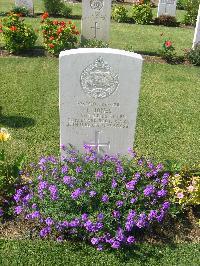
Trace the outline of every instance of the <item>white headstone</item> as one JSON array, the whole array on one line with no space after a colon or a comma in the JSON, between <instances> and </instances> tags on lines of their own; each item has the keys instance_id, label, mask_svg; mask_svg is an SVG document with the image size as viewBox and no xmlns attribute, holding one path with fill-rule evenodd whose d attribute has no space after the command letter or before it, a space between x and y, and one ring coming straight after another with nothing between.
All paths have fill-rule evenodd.
<instances>
[{"instance_id":1,"label":"white headstone","mask_svg":"<svg viewBox=\"0 0 200 266\"><path fill-rule=\"evenodd\" d=\"M194 47L194 46L199 43L200 43L200 6L199 4L199 8L198 15L196 25L194 37L193 42L193 49Z\"/></svg>"},{"instance_id":2,"label":"white headstone","mask_svg":"<svg viewBox=\"0 0 200 266\"><path fill-rule=\"evenodd\" d=\"M175 17L176 15L176 0L159 0L158 9L157 17L161 16L162 15L167 15Z\"/></svg>"},{"instance_id":3,"label":"white headstone","mask_svg":"<svg viewBox=\"0 0 200 266\"><path fill-rule=\"evenodd\" d=\"M102 40L107 42L109 39L110 22L111 12L111 0L83 0L82 3L82 11L81 32L81 36L82 40L94 39L98 40Z\"/></svg>"},{"instance_id":4,"label":"white headstone","mask_svg":"<svg viewBox=\"0 0 200 266\"><path fill-rule=\"evenodd\" d=\"M31 15L32 14L33 16L34 12L34 7L33 0L15 0L15 6L20 7L24 7L28 9Z\"/></svg>"},{"instance_id":5,"label":"white headstone","mask_svg":"<svg viewBox=\"0 0 200 266\"><path fill-rule=\"evenodd\" d=\"M60 53L60 93L59 97L60 101L60 140L61 144L66 145L70 144L82 152L83 145L87 144L97 149L98 153L104 153L115 154L117 153L126 154L128 148L133 146L139 96L142 67L143 60L141 55L125 51L108 48L83 48L74 50L64 51Z\"/></svg>"}]
</instances>

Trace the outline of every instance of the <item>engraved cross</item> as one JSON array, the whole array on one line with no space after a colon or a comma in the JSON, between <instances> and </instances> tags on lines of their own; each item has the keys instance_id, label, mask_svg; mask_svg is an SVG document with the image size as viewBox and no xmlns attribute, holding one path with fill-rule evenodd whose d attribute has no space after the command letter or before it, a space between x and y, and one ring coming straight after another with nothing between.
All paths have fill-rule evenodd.
<instances>
[{"instance_id":1,"label":"engraved cross","mask_svg":"<svg viewBox=\"0 0 200 266\"><path fill-rule=\"evenodd\" d=\"M93 27L91 27L91 29L95 29L95 34L94 38L96 39L97 35L97 30L101 28L98 27L98 22L95 22L95 26Z\"/></svg>"},{"instance_id":2,"label":"engraved cross","mask_svg":"<svg viewBox=\"0 0 200 266\"><path fill-rule=\"evenodd\" d=\"M95 148L97 152L98 156L100 153L100 148L103 147L107 147L109 150L110 146L110 142L105 143L101 143L100 140L100 134L101 132L99 131L95 131L95 142L93 143L87 143L87 145Z\"/></svg>"}]
</instances>

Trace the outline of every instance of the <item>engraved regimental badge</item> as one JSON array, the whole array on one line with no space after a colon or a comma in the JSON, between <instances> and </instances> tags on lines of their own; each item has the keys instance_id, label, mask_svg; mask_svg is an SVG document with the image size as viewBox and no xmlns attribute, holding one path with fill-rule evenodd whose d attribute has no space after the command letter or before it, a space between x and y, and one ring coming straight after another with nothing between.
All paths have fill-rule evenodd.
<instances>
[{"instance_id":1,"label":"engraved regimental badge","mask_svg":"<svg viewBox=\"0 0 200 266\"><path fill-rule=\"evenodd\" d=\"M102 99L108 97L116 91L119 85L119 76L113 72L111 67L107 62L106 63L102 57L100 57L94 61L94 63L85 68L81 74L80 80L81 86L84 92L92 97L96 99Z\"/></svg>"},{"instance_id":2,"label":"engraved regimental badge","mask_svg":"<svg viewBox=\"0 0 200 266\"><path fill-rule=\"evenodd\" d=\"M90 2L90 6L92 9L101 10L104 5L104 0L91 0Z\"/></svg>"}]
</instances>

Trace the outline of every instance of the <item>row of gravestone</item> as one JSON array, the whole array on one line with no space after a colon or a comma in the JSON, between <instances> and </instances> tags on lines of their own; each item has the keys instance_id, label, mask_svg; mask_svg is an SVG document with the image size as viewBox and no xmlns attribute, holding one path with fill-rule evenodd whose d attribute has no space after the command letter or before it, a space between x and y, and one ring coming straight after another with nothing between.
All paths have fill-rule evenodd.
<instances>
[{"instance_id":1,"label":"row of gravestone","mask_svg":"<svg viewBox=\"0 0 200 266\"><path fill-rule=\"evenodd\" d=\"M82 40L87 39L93 39L102 40L107 42L109 39L110 20L111 10L111 0L83 0L82 13L82 24L81 28ZM158 16L167 14L175 17L176 9L176 0L159 0L158 11ZM33 0L15 0L15 6L23 6L27 8L33 14L34 10L33 5ZM193 48L200 40L200 11L199 9L193 43Z\"/></svg>"}]
</instances>

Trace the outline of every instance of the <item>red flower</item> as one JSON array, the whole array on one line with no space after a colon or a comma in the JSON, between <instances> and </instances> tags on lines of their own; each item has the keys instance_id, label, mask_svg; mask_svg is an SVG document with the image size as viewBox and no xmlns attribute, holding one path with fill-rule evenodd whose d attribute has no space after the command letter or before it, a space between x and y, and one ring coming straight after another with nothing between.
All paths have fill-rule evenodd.
<instances>
[{"instance_id":1,"label":"red flower","mask_svg":"<svg viewBox=\"0 0 200 266\"><path fill-rule=\"evenodd\" d=\"M75 29L77 27L74 25L70 28Z\"/></svg>"},{"instance_id":2,"label":"red flower","mask_svg":"<svg viewBox=\"0 0 200 266\"><path fill-rule=\"evenodd\" d=\"M172 42L170 41L165 41L165 45L168 49L169 48L172 46Z\"/></svg>"},{"instance_id":3,"label":"red flower","mask_svg":"<svg viewBox=\"0 0 200 266\"><path fill-rule=\"evenodd\" d=\"M40 17L44 20L49 17L49 13L48 12L44 12L42 16Z\"/></svg>"},{"instance_id":4,"label":"red flower","mask_svg":"<svg viewBox=\"0 0 200 266\"><path fill-rule=\"evenodd\" d=\"M12 31L16 31L17 29L17 27L15 26L11 26L10 29Z\"/></svg>"},{"instance_id":5,"label":"red flower","mask_svg":"<svg viewBox=\"0 0 200 266\"><path fill-rule=\"evenodd\" d=\"M63 28L61 26L59 29L58 27L57 34L59 35L63 30Z\"/></svg>"},{"instance_id":6,"label":"red flower","mask_svg":"<svg viewBox=\"0 0 200 266\"><path fill-rule=\"evenodd\" d=\"M67 24L63 21L62 20L59 24L63 27L67 26L65 25Z\"/></svg>"},{"instance_id":7,"label":"red flower","mask_svg":"<svg viewBox=\"0 0 200 266\"><path fill-rule=\"evenodd\" d=\"M72 24L72 22L70 21L68 21L68 24Z\"/></svg>"},{"instance_id":8,"label":"red flower","mask_svg":"<svg viewBox=\"0 0 200 266\"><path fill-rule=\"evenodd\" d=\"M53 25L58 25L59 21L58 23L58 20L54 20L53 23Z\"/></svg>"},{"instance_id":9,"label":"red flower","mask_svg":"<svg viewBox=\"0 0 200 266\"><path fill-rule=\"evenodd\" d=\"M51 48L54 48L54 44L51 43L47 45Z\"/></svg>"},{"instance_id":10,"label":"red flower","mask_svg":"<svg viewBox=\"0 0 200 266\"><path fill-rule=\"evenodd\" d=\"M52 36L48 39L52 41L53 39L54 41L54 36Z\"/></svg>"},{"instance_id":11,"label":"red flower","mask_svg":"<svg viewBox=\"0 0 200 266\"><path fill-rule=\"evenodd\" d=\"M76 32L75 30L75 34L78 35L81 33L77 30Z\"/></svg>"}]
</instances>

